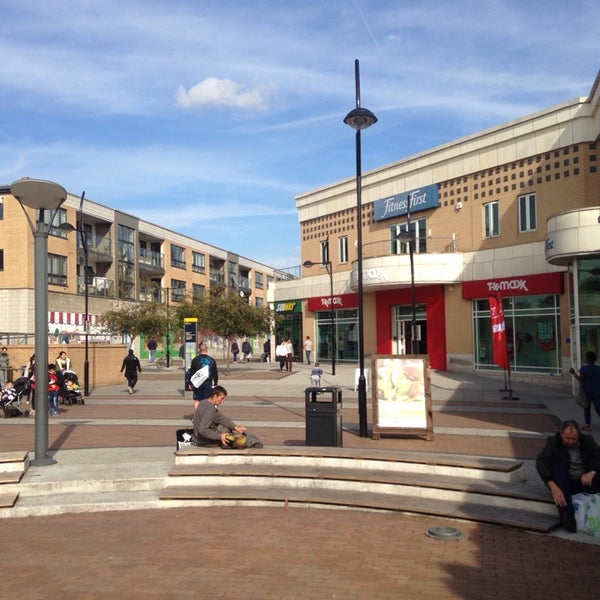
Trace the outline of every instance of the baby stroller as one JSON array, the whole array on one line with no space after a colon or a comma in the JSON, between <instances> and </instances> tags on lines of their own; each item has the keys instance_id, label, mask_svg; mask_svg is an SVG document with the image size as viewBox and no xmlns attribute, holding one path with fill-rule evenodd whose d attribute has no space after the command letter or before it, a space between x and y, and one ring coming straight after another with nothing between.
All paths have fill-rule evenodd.
<instances>
[{"instance_id":1,"label":"baby stroller","mask_svg":"<svg viewBox=\"0 0 600 600\"><path fill-rule=\"evenodd\" d=\"M65 405L70 405L77 404L81 405L86 404L80 388L77 374L73 371L67 370L62 372L63 386L61 390L60 395L63 399Z\"/></svg>"},{"instance_id":2,"label":"baby stroller","mask_svg":"<svg viewBox=\"0 0 600 600\"><path fill-rule=\"evenodd\" d=\"M0 397L0 404L6 419L14 416L21 416L28 412L23 407L22 399L24 395L26 395L30 388L30 380L26 377L20 377L14 381L14 386L11 388L6 388L2 390Z\"/></svg>"}]
</instances>

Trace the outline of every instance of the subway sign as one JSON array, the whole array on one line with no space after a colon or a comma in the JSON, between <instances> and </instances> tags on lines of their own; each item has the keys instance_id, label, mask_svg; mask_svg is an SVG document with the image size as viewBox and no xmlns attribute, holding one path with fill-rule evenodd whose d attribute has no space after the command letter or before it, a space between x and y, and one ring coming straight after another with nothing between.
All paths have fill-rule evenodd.
<instances>
[{"instance_id":1,"label":"subway sign","mask_svg":"<svg viewBox=\"0 0 600 600\"><path fill-rule=\"evenodd\" d=\"M375 201L374 203L374 221L380 221L406 215L408 203L410 200L410 212L412 213L439 207L439 191L437 183Z\"/></svg>"}]
</instances>

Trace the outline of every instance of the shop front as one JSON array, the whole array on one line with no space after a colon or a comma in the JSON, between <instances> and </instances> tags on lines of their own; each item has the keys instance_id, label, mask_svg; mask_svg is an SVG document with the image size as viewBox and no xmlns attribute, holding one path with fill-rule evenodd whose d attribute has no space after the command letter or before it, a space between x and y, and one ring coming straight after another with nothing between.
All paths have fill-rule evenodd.
<instances>
[{"instance_id":1,"label":"shop front","mask_svg":"<svg viewBox=\"0 0 600 600\"><path fill-rule=\"evenodd\" d=\"M293 300L279 301L274 303L276 339L276 344L283 340L291 339L294 350L294 360L302 360L302 342L303 338L302 327L302 301L297 299Z\"/></svg>"},{"instance_id":2,"label":"shop front","mask_svg":"<svg viewBox=\"0 0 600 600\"><path fill-rule=\"evenodd\" d=\"M332 356L335 351L337 362L350 362L354 363L358 361L358 294L351 293L331 296L308 298L307 303L307 309L315 313L315 343L316 353L315 360L324 362L331 361Z\"/></svg>"},{"instance_id":3,"label":"shop front","mask_svg":"<svg viewBox=\"0 0 600 600\"><path fill-rule=\"evenodd\" d=\"M447 370L447 361L444 290L443 285L426 285L415 288L415 307L412 303L412 289L406 287L395 289L376 291L377 335L377 354L428 354L431 368L439 370ZM415 339L411 338L412 330L413 310L417 327Z\"/></svg>"},{"instance_id":4,"label":"shop front","mask_svg":"<svg viewBox=\"0 0 600 600\"><path fill-rule=\"evenodd\" d=\"M564 290L563 274L559 272L515 277L464 282L462 288L463 299L472 301L473 340L473 359L476 370L498 369L493 363L492 340L492 331L488 296L490 292L499 292L503 299L509 357L512 370L519 372L559 374L562 368L561 353L561 327L560 300Z\"/></svg>"}]
</instances>

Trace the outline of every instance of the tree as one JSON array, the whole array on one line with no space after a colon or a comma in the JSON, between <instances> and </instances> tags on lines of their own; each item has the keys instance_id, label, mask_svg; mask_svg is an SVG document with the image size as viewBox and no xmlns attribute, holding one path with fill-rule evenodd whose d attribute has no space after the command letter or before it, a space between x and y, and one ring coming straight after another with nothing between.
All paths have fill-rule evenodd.
<instances>
[{"instance_id":1,"label":"tree","mask_svg":"<svg viewBox=\"0 0 600 600\"><path fill-rule=\"evenodd\" d=\"M227 340L227 361L228 369L230 360L229 345L230 340L235 337L251 337L270 333L273 319L272 311L268 308L258 307L250 304L244 299L234 293L223 293L219 295L205 297L180 305L177 309L181 322L186 317L198 317L199 329L208 332L216 334Z\"/></svg>"},{"instance_id":2,"label":"tree","mask_svg":"<svg viewBox=\"0 0 600 600\"><path fill-rule=\"evenodd\" d=\"M177 330L180 326L180 321L176 310L163 304L153 302L136 305L129 305L125 307L105 312L100 317L100 321L106 330L114 334L130 337L129 345L131 346L136 335L144 335L148 336L160 334L164 332Z\"/></svg>"}]
</instances>

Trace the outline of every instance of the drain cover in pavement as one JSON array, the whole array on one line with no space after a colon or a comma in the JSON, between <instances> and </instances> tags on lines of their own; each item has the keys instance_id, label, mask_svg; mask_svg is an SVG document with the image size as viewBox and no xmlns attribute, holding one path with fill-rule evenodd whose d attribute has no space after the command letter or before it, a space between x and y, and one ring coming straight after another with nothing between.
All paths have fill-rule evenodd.
<instances>
[{"instance_id":1,"label":"drain cover in pavement","mask_svg":"<svg viewBox=\"0 0 600 600\"><path fill-rule=\"evenodd\" d=\"M426 535L435 539L441 540L450 541L460 540L463 536L463 532L457 528L451 527L446 527L440 526L438 527L434 527L426 531Z\"/></svg>"}]
</instances>

